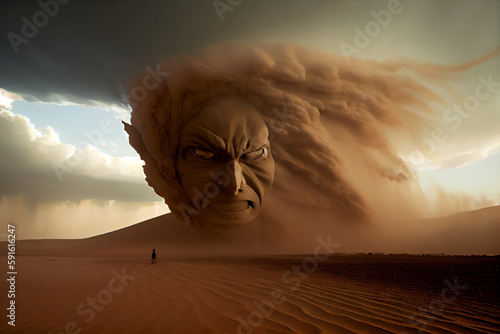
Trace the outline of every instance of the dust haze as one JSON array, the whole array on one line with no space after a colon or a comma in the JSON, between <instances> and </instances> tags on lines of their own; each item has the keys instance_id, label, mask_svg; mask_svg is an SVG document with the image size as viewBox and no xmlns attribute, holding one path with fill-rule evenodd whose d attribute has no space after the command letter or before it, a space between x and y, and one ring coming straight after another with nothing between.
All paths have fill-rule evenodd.
<instances>
[{"instance_id":1,"label":"dust haze","mask_svg":"<svg viewBox=\"0 0 500 334\"><path fill-rule=\"evenodd\" d=\"M165 201L179 220L185 218L179 208L192 203L181 187L175 167L179 133L186 119L191 118L195 106L215 96L236 95L256 107L269 130L269 138L276 167L272 189L263 201L262 211L256 220L249 224L219 229L218 234L226 239L268 242L293 252L307 251L317 236L330 234L338 241L356 249L379 245L381 240L393 242L409 239L416 218L444 214L447 200L452 198L441 192L438 203L431 206L420 188L412 166L413 152L426 152L422 145L426 129L431 128L449 100L458 94L448 82L458 79L456 74L499 54L497 50L476 61L452 66L444 66L407 59L378 61L349 58L296 45L276 44L255 47L232 44L221 44L207 47L195 53L166 60L155 69L165 77L154 89L148 89L146 95L133 94L133 89L143 84L144 72L131 85L132 126L125 125L132 145L146 162L144 169L147 182Z\"/></svg>"}]
</instances>

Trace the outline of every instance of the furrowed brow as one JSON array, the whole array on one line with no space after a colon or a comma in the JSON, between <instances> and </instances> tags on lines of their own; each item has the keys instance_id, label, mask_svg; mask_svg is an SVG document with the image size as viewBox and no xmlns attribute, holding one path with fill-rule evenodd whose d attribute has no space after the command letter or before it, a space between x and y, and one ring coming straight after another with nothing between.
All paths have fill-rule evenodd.
<instances>
[{"instance_id":1,"label":"furrowed brow","mask_svg":"<svg viewBox=\"0 0 500 334\"><path fill-rule=\"evenodd\" d=\"M197 129L201 131L201 133L199 133L191 135L191 137L195 137L195 138L204 142L211 146L213 148L217 150L225 151L226 149L226 144L223 138L219 136L213 132L200 126L196 126Z\"/></svg>"}]
</instances>

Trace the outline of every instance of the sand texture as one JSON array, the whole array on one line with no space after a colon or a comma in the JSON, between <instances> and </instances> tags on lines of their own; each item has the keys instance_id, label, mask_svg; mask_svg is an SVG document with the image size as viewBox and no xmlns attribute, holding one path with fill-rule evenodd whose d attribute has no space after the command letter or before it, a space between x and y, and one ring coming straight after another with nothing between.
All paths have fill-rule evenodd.
<instances>
[{"instance_id":1,"label":"sand texture","mask_svg":"<svg viewBox=\"0 0 500 334\"><path fill-rule=\"evenodd\" d=\"M169 258L159 253L158 263L150 266L148 255L142 258L129 256L68 256L61 252L51 256L23 256L19 259L16 302L17 308L16 327L7 326L4 320L0 331L8 333L58 333L63 332L80 333L406 333L416 333L419 328L428 333L500 333L500 313L498 309L498 257L454 257L386 255L331 255L316 267L312 261L302 268L304 256L288 256ZM452 286L458 286L456 294L450 290L441 295L448 279ZM115 274L126 276L123 284L114 279ZM434 313L424 313L434 301ZM2 281L2 292L7 289ZM93 299L95 308L89 304Z\"/></svg>"}]
</instances>

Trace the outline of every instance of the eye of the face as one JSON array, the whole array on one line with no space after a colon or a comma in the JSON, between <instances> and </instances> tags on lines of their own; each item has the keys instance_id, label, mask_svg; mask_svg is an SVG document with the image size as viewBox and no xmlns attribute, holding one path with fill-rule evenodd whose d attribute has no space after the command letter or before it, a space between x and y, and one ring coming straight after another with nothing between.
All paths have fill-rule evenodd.
<instances>
[{"instance_id":1,"label":"eye of the face","mask_svg":"<svg viewBox=\"0 0 500 334\"><path fill-rule=\"evenodd\" d=\"M249 161L258 159L263 157L267 157L268 155L268 151L266 147L262 146L262 147L256 150L243 154L242 158Z\"/></svg>"},{"instance_id":2,"label":"eye of the face","mask_svg":"<svg viewBox=\"0 0 500 334\"><path fill-rule=\"evenodd\" d=\"M202 159L210 159L214 158L215 154L207 150L200 149L196 148L192 148L191 150L190 148L191 153L196 157Z\"/></svg>"}]
</instances>

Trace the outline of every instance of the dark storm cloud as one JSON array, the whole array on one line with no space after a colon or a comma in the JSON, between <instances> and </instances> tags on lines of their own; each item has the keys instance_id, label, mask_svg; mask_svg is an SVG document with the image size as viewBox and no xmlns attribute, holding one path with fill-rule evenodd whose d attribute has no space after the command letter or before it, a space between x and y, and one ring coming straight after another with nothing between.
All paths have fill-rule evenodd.
<instances>
[{"instance_id":1,"label":"dark storm cloud","mask_svg":"<svg viewBox=\"0 0 500 334\"><path fill-rule=\"evenodd\" d=\"M61 95L71 102L80 103L96 100L104 102L112 102L120 99L124 92L123 87L130 76L148 65L152 66L165 57L174 54L183 53L203 45L249 35L250 30L257 35L289 25L291 20L299 23L308 19L300 9L311 6L304 2L290 6L281 1L269 2L244 2L230 11L224 12L224 21L220 20L212 1L81 1L73 0L65 4L58 4L57 13L47 21L27 43L14 43L8 38L9 32L23 37L24 17L33 24L33 15L42 10L41 4L34 1L3 1L0 6L1 19L0 28L1 43L0 64L0 87L12 92L20 93L27 99L57 102L56 94ZM51 0L43 0L42 3L56 3Z\"/></svg>"},{"instance_id":2,"label":"dark storm cloud","mask_svg":"<svg viewBox=\"0 0 500 334\"><path fill-rule=\"evenodd\" d=\"M153 66L168 56L186 53L205 45L228 41L235 41L251 44L265 42L288 42L306 44L312 47L340 52L340 43L354 44L354 28L375 20L371 11L379 12L388 8L387 0L370 1L286 0L265 1L261 0L238 0L106 1L57 0L20 1L8 0L0 2L0 87L12 92L21 94L26 99L56 102L63 100L92 105L92 101L109 102L124 101L123 96L128 79L147 66ZM474 28L467 34L462 29L471 22L442 21L452 8L457 21L469 17L462 12L470 7L470 2L445 0L429 3L399 1L402 12L391 18L391 25L385 28L380 38L393 34L401 47L424 51L423 37L431 49L436 40L447 39L446 48L453 50L458 48L468 55L461 61L473 59L479 55L470 52L474 47L465 49L461 46L478 39ZM478 5L476 14L498 10L498 5L485 1L482 6ZM418 29L401 30L401 22L408 22L410 28L417 22ZM39 23L35 33L25 26L35 22ZM482 34L480 40L490 40L496 33ZM12 34L25 39L28 43L20 42ZM362 56L371 49L363 48ZM487 31L479 25L479 33Z\"/></svg>"}]
</instances>

